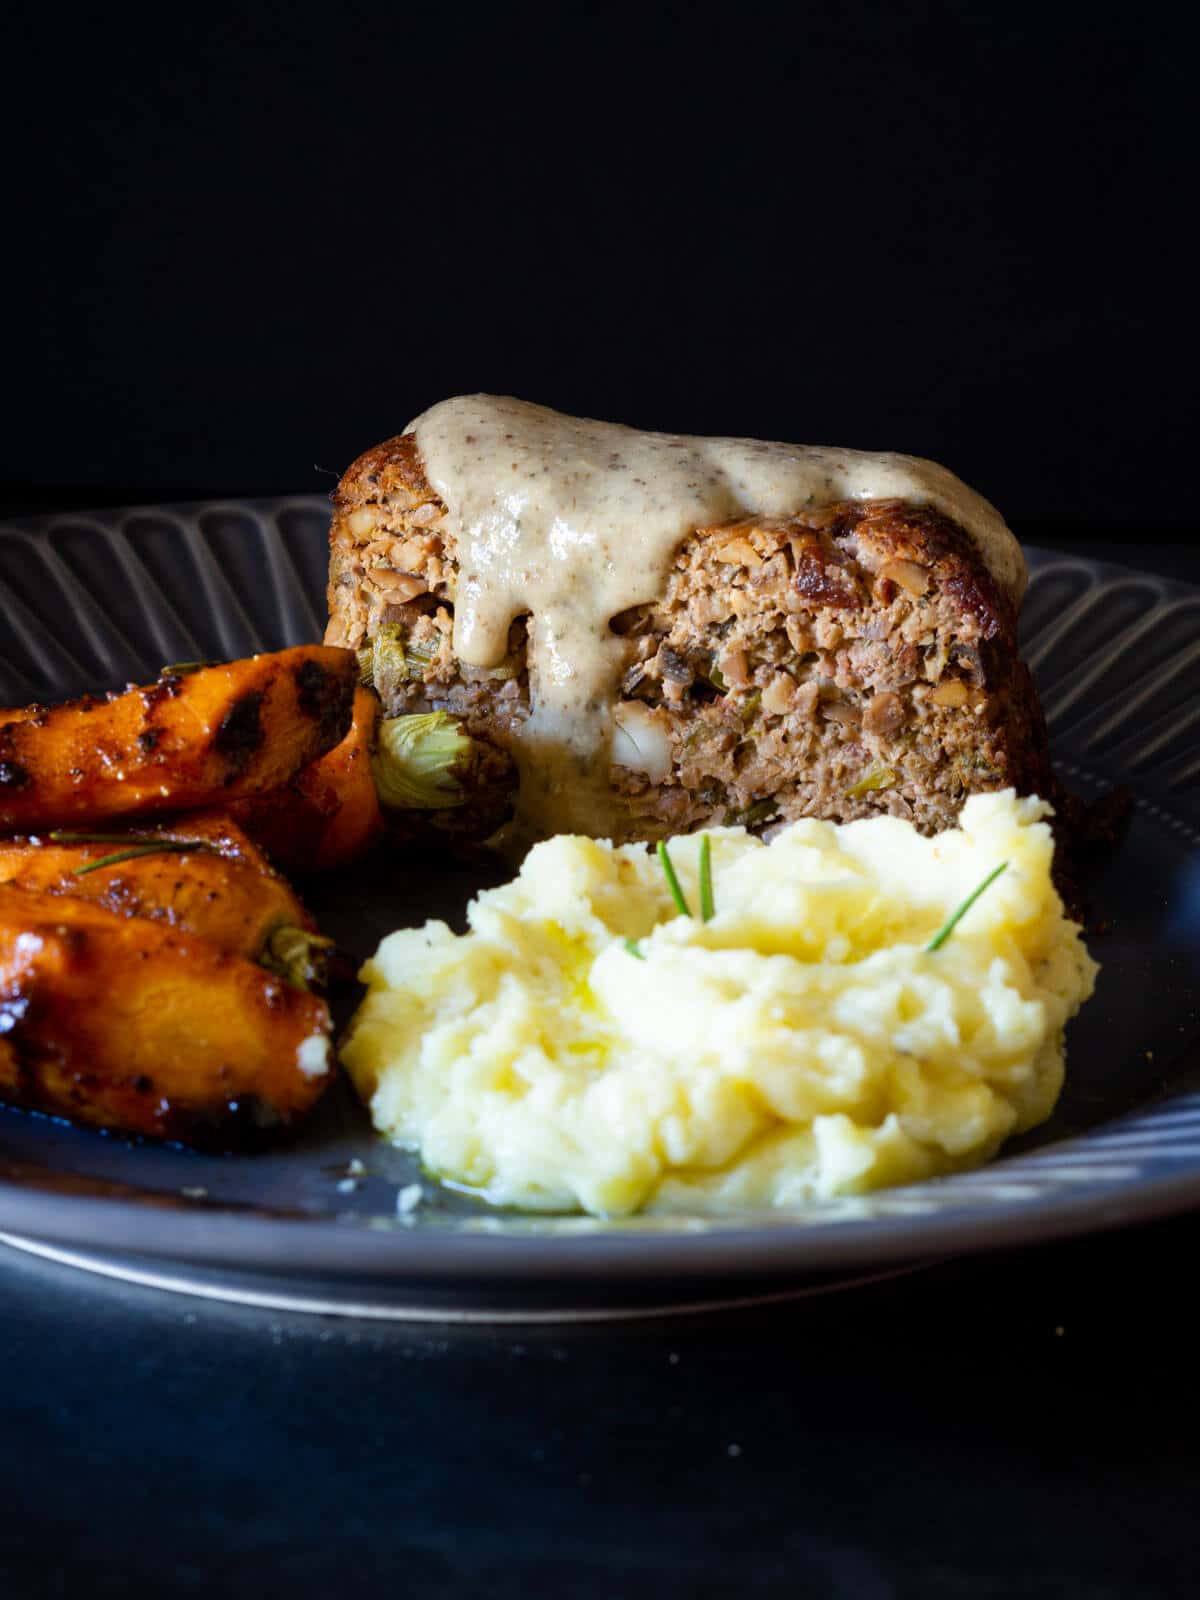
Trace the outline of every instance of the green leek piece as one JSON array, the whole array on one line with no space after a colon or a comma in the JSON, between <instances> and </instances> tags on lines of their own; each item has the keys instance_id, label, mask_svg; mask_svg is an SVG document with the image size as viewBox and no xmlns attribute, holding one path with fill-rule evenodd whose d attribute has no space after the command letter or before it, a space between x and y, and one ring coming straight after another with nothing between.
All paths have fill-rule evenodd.
<instances>
[{"instance_id":1,"label":"green leek piece","mask_svg":"<svg viewBox=\"0 0 1200 1600\"><path fill-rule=\"evenodd\" d=\"M334 947L334 941L293 924L282 924L272 931L259 958L259 964L274 972L294 987L303 990L326 987L329 951Z\"/></svg>"},{"instance_id":2,"label":"green leek piece","mask_svg":"<svg viewBox=\"0 0 1200 1600\"><path fill-rule=\"evenodd\" d=\"M406 645L407 662L412 670L410 676L421 677L432 663L437 653L437 645L428 642L409 639Z\"/></svg>"},{"instance_id":3,"label":"green leek piece","mask_svg":"<svg viewBox=\"0 0 1200 1600\"><path fill-rule=\"evenodd\" d=\"M380 723L377 751L372 759L372 771L381 805L395 809L448 809L463 804L465 797L455 772L463 768L474 744L451 715L441 711L388 718Z\"/></svg>"},{"instance_id":4,"label":"green leek piece","mask_svg":"<svg viewBox=\"0 0 1200 1600\"><path fill-rule=\"evenodd\" d=\"M889 788L895 784L898 775L895 769L887 766L873 769L845 793L848 798L859 798L868 793Z\"/></svg>"},{"instance_id":5,"label":"green leek piece","mask_svg":"<svg viewBox=\"0 0 1200 1600\"><path fill-rule=\"evenodd\" d=\"M748 829L765 823L777 813L778 805L775 797L765 797L753 803L742 811L731 814L727 820L730 826L740 825Z\"/></svg>"},{"instance_id":6,"label":"green leek piece","mask_svg":"<svg viewBox=\"0 0 1200 1600\"><path fill-rule=\"evenodd\" d=\"M403 682L409 675L403 630L398 624L386 624L378 630L371 643L371 677L377 687L385 677L389 677L395 682Z\"/></svg>"}]
</instances>

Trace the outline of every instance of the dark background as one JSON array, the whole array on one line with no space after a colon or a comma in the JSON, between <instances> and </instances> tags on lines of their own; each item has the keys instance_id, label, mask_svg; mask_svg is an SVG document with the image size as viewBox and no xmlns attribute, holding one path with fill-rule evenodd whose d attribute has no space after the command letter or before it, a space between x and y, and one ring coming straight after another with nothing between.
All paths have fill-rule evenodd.
<instances>
[{"instance_id":1,"label":"dark background","mask_svg":"<svg viewBox=\"0 0 1200 1600\"><path fill-rule=\"evenodd\" d=\"M10 10L3 102L7 119L6 404L0 477L8 507L326 488L356 454L450 392L488 388L638 425L902 449L943 459L1035 537L1140 532L1182 540L1197 524L1189 492L1193 374L1194 23L1165 8L896 4L610 8L561 5L551 13L444 5L55 6L21 0Z\"/></svg>"}]
</instances>

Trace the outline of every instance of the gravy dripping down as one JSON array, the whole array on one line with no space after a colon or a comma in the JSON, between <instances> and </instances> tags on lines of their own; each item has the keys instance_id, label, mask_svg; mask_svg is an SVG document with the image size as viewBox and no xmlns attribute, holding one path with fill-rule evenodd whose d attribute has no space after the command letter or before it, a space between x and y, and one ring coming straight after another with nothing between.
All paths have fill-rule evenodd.
<instances>
[{"instance_id":1,"label":"gravy dripping down","mask_svg":"<svg viewBox=\"0 0 1200 1600\"><path fill-rule=\"evenodd\" d=\"M497 665L506 654L511 622L528 616L530 713L514 752L521 777L514 843L525 844L556 831L611 837L620 814L610 782L611 748L624 645L608 626L615 615L662 595L677 549L692 530L748 516L781 517L843 501L896 498L933 506L968 532L993 577L1018 606L1027 579L1017 541L993 507L939 464L904 455L729 438L672 435L568 416L506 396L471 395L441 401L411 423L429 482L445 503L458 554L453 644L459 660L482 669Z\"/></svg>"}]
</instances>

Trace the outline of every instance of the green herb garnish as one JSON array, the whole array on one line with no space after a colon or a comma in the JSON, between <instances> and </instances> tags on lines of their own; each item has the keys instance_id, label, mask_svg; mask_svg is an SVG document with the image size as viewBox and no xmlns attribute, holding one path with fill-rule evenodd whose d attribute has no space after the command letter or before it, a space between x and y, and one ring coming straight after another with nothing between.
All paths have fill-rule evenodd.
<instances>
[{"instance_id":1,"label":"green herb garnish","mask_svg":"<svg viewBox=\"0 0 1200 1600\"><path fill-rule=\"evenodd\" d=\"M624 947L628 954L640 960L644 961L646 957L644 953L633 940L626 938L622 941Z\"/></svg>"},{"instance_id":2,"label":"green herb garnish","mask_svg":"<svg viewBox=\"0 0 1200 1600\"><path fill-rule=\"evenodd\" d=\"M204 839L183 839L157 834L130 832L53 830L48 835L49 840L56 844L68 845L102 843L120 845L121 849L92 861L86 862L72 869L72 875L80 876L128 860L151 854L171 852L220 852L219 847Z\"/></svg>"},{"instance_id":3,"label":"green herb garnish","mask_svg":"<svg viewBox=\"0 0 1200 1600\"><path fill-rule=\"evenodd\" d=\"M701 920L707 923L715 914L715 904L712 879L711 844L709 835L705 833L701 835L699 851L699 885Z\"/></svg>"},{"instance_id":4,"label":"green herb garnish","mask_svg":"<svg viewBox=\"0 0 1200 1600\"><path fill-rule=\"evenodd\" d=\"M667 880L671 895L680 914L684 916L691 916L690 910L664 840L659 840L657 844L657 855Z\"/></svg>"},{"instance_id":5,"label":"green herb garnish","mask_svg":"<svg viewBox=\"0 0 1200 1600\"><path fill-rule=\"evenodd\" d=\"M160 669L159 678L186 676L221 663L214 660L175 663L164 666Z\"/></svg>"},{"instance_id":6,"label":"green herb garnish","mask_svg":"<svg viewBox=\"0 0 1200 1600\"><path fill-rule=\"evenodd\" d=\"M171 840L164 839L159 841L138 843L73 868L72 875L80 876L133 859L160 853L209 851L213 847L204 842Z\"/></svg>"},{"instance_id":7,"label":"green herb garnish","mask_svg":"<svg viewBox=\"0 0 1200 1600\"><path fill-rule=\"evenodd\" d=\"M121 844L140 843L159 843L163 835L136 832L52 830L46 837L57 844L106 843Z\"/></svg>"},{"instance_id":8,"label":"green herb garnish","mask_svg":"<svg viewBox=\"0 0 1200 1600\"><path fill-rule=\"evenodd\" d=\"M1005 861L995 868L982 881L963 901L942 926L925 947L927 953L935 952L945 944L959 922L984 892L1008 867L1009 863Z\"/></svg>"}]
</instances>

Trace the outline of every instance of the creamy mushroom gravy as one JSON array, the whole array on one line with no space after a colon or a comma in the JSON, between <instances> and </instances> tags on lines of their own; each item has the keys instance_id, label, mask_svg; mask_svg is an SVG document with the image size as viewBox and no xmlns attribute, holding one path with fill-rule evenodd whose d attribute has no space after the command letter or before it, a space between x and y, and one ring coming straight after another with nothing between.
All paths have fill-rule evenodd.
<instances>
[{"instance_id":1,"label":"creamy mushroom gravy","mask_svg":"<svg viewBox=\"0 0 1200 1600\"><path fill-rule=\"evenodd\" d=\"M429 482L445 503L458 555L453 644L459 660L479 668L494 666L506 656L509 627L518 616L528 616L531 711L516 753L520 774L517 833L522 841L564 831L611 837L619 815L609 776L624 643L609 628L613 616L662 596L676 549L692 530L750 515L783 516L845 500L897 498L933 506L968 532L994 578L1019 605L1027 575L1018 543L994 508L943 467L916 457L740 439L670 435L569 416L509 397L477 395L452 398L433 407L411 423Z\"/></svg>"}]
</instances>

